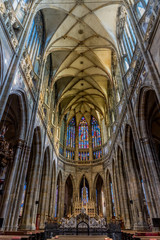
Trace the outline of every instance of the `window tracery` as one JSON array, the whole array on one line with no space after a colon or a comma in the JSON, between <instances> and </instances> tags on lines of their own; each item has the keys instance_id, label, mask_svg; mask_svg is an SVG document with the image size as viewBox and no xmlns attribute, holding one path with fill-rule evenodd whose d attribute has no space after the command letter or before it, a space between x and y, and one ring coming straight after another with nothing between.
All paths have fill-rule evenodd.
<instances>
[{"instance_id":1,"label":"window tracery","mask_svg":"<svg viewBox=\"0 0 160 240\"><path fill-rule=\"evenodd\" d=\"M101 138L100 131L100 127L97 121L93 116L91 120L92 130L92 147L95 148L101 146Z\"/></svg>"},{"instance_id":2,"label":"window tracery","mask_svg":"<svg viewBox=\"0 0 160 240\"><path fill-rule=\"evenodd\" d=\"M146 7L148 3L148 0L138 0L140 1L136 1L135 6L136 14L138 19L142 19L141 18L145 12Z\"/></svg>"},{"instance_id":3,"label":"window tracery","mask_svg":"<svg viewBox=\"0 0 160 240\"><path fill-rule=\"evenodd\" d=\"M66 146L68 147L75 148L75 118L72 118L68 125L67 130L67 137Z\"/></svg>"},{"instance_id":4,"label":"window tracery","mask_svg":"<svg viewBox=\"0 0 160 240\"><path fill-rule=\"evenodd\" d=\"M82 117L79 125L79 149L88 149L89 147L89 143L88 130L88 126L87 122L84 117Z\"/></svg>"},{"instance_id":5,"label":"window tracery","mask_svg":"<svg viewBox=\"0 0 160 240\"><path fill-rule=\"evenodd\" d=\"M33 21L29 34L28 39L26 45L30 59L32 63L33 68L35 73L38 74L39 70L39 59L42 47L43 33L43 24L41 12L38 12Z\"/></svg>"},{"instance_id":6,"label":"window tracery","mask_svg":"<svg viewBox=\"0 0 160 240\"><path fill-rule=\"evenodd\" d=\"M133 28L132 24L129 17L127 13L123 7L121 7L119 13L119 17L117 26L119 43L120 51L123 61L122 60L123 64L124 72L127 72L132 61L132 60L137 42L135 34Z\"/></svg>"}]
</instances>

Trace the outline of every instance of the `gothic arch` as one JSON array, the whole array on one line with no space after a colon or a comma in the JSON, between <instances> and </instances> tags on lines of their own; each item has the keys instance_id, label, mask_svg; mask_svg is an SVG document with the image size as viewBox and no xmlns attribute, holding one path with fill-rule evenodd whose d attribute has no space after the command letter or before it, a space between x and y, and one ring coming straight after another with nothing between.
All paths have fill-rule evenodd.
<instances>
[{"instance_id":1,"label":"gothic arch","mask_svg":"<svg viewBox=\"0 0 160 240\"><path fill-rule=\"evenodd\" d=\"M73 187L73 191L75 191L76 186L75 188L75 181L72 174L68 174L68 176L66 178L65 183L66 181L70 176L72 183Z\"/></svg>"},{"instance_id":2,"label":"gothic arch","mask_svg":"<svg viewBox=\"0 0 160 240\"><path fill-rule=\"evenodd\" d=\"M25 95L26 94L18 90L9 95L8 100L6 104L0 124L1 134L1 138L7 143L8 151L13 151L12 158L13 156L13 160L6 163L4 168L0 172L0 178L3 173L4 185L4 189L3 199L0 199L1 205L1 216L2 218L4 213L7 220L8 221L3 223L9 226L14 219L15 222L18 221L19 213L19 202L15 200L19 198L20 192L20 182L23 181L23 176L21 172L25 171L25 161L20 161L20 156L23 155L24 149L24 142L27 136L28 122L28 107ZM10 212L13 211L12 217L10 217ZM7 204L3 205L7 198ZM10 198L10 194L15 197ZM18 171L19 168L22 171ZM8 213L8 218L6 217ZM14 205L14 209L12 209Z\"/></svg>"},{"instance_id":3,"label":"gothic arch","mask_svg":"<svg viewBox=\"0 0 160 240\"><path fill-rule=\"evenodd\" d=\"M100 174L98 173L95 178L94 184L93 187L93 197L96 203L97 210L97 214L103 216L105 216L105 200L106 202L105 195L105 190L104 181Z\"/></svg>"},{"instance_id":4,"label":"gothic arch","mask_svg":"<svg viewBox=\"0 0 160 240\"><path fill-rule=\"evenodd\" d=\"M88 180L88 179L84 173L81 178L80 177L78 186L79 192L79 199L81 196L81 190L83 186L83 179L85 178L86 187L88 188L88 196L90 200L91 195L91 191L90 184Z\"/></svg>"},{"instance_id":5,"label":"gothic arch","mask_svg":"<svg viewBox=\"0 0 160 240\"><path fill-rule=\"evenodd\" d=\"M97 173L94 179L93 188L97 187L96 186L97 181L99 176L102 178L103 184L104 182L104 180L101 174L99 173Z\"/></svg>"},{"instance_id":6,"label":"gothic arch","mask_svg":"<svg viewBox=\"0 0 160 240\"><path fill-rule=\"evenodd\" d=\"M147 185L148 191L150 195L150 200L152 203L153 208L152 209L152 215L156 216L160 214L159 206L160 202L160 190L159 186L160 180L160 128L160 104L156 93L154 89L150 87L143 87L140 92L139 99L137 107L137 118L139 130L141 146L143 150L142 154L143 154L142 160L143 162L142 166L144 174L143 174L148 184Z\"/></svg>"},{"instance_id":7,"label":"gothic arch","mask_svg":"<svg viewBox=\"0 0 160 240\"><path fill-rule=\"evenodd\" d=\"M89 187L89 190L91 188L90 184L91 184L88 179L90 178L85 175L87 174L82 174L80 178L79 179L78 184L78 188L80 188L81 180L82 182L84 175L88 183Z\"/></svg>"},{"instance_id":8,"label":"gothic arch","mask_svg":"<svg viewBox=\"0 0 160 240\"><path fill-rule=\"evenodd\" d=\"M124 147L125 145L126 161L126 170L129 174L128 175L128 183L130 191L130 202L133 204L130 204L130 209L131 213L130 214L133 227L134 226L135 226L141 222L142 225L147 223L149 217L147 208L146 203L146 191L144 190L143 179L141 161L140 163L133 135L133 132L131 126L127 124L125 130L125 142Z\"/></svg>"},{"instance_id":9,"label":"gothic arch","mask_svg":"<svg viewBox=\"0 0 160 240\"><path fill-rule=\"evenodd\" d=\"M66 179L65 184L65 193L64 208L64 217L71 216L73 213L73 201L74 197L73 195L75 191L74 185L73 178L71 174L70 173Z\"/></svg>"}]
</instances>

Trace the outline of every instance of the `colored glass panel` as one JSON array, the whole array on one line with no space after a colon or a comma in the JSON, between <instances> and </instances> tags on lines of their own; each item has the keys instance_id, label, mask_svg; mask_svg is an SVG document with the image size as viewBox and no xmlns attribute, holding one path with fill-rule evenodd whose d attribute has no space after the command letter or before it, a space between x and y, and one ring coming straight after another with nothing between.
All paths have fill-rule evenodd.
<instances>
[{"instance_id":1,"label":"colored glass panel","mask_svg":"<svg viewBox=\"0 0 160 240\"><path fill-rule=\"evenodd\" d=\"M55 217L57 217L58 203L58 193L59 195L58 188L58 184L56 190L56 195L55 208Z\"/></svg>"},{"instance_id":2,"label":"colored glass panel","mask_svg":"<svg viewBox=\"0 0 160 240\"><path fill-rule=\"evenodd\" d=\"M89 148L89 144L88 129L88 125L84 117L82 117L82 118L79 125L79 147L80 149L84 149Z\"/></svg>"},{"instance_id":3,"label":"colored glass panel","mask_svg":"<svg viewBox=\"0 0 160 240\"><path fill-rule=\"evenodd\" d=\"M91 120L92 130L92 147L95 148L101 146L101 140L100 127L97 121L93 116ZM96 158L98 158L97 156Z\"/></svg>"},{"instance_id":4,"label":"colored glass panel","mask_svg":"<svg viewBox=\"0 0 160 240\"><path fill-rule=\"evenodd\" d=\"M69 147L75 148L75 118L71 118L73 119L69 122L67 129L67 135L66 146Z\"/></svg>"},{"instance_id":5,"label":"colored glass panel","mask_svg":"<svg viewBox=\"0 0 160 240\"><path fill-rule=\"evenodd\" d=\"M113 188L112 183L110 183L111 192L112 202L112 213L114 217L115 215L115 210L114 201Z\"/></svg>"}]
</instances>

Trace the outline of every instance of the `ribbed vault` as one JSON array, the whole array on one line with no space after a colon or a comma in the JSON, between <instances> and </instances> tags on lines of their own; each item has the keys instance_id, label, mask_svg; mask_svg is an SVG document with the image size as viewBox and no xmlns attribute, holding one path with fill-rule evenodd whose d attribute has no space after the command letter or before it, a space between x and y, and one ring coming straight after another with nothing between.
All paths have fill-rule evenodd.
<instances>
[{"instance_id":1,"label":"ribbed vault","mask_svg":"<svg viewBox=\"0 0 160 240\"><path fill-rule=\"evenodd\" d=\"M117 43L116 42L116 17L120 1L89 1L77 0L57 1L53 2L48 0L39 2L39 8L46 8L42 10L45 20L48 36L45 37L48 39L46 46L46 57L50 55L52 60L52 75L51 86L52 88L56 82L57 88L57 111L59 111L62 119L65 114L68 114L68 120L72 118L76 114L77 124L83 115L88 120L92 114L94 116L99 120L105 117L107 113L111 103L109 99L109 95L114 95L114 84L112 74L113 64L115 67L115 59ZM52 12L54 17L53 22L52 21ZM49 19L50 23L47 23L47 18ZM58 18L58 12L60 14L60 18Z\"/></svg>"}]
</instances>

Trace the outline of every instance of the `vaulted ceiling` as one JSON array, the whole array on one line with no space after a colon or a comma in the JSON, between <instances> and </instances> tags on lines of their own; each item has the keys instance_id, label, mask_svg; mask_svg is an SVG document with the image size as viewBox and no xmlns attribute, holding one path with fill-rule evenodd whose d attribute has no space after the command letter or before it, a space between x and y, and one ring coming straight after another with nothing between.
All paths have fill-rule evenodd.
<instances>
[{"instance_id":1,"label":"vaulted ceiling","mask_svg":"<svg viewBox=\"0 0 160 240\"><path fill-rule=\"evenodd\" d=\"M116 18L119 4L113 4L114 1L77 0L78 1L70 0L58 1L53 2L48 0L46 1L41 1L40 8L43 8L42 12L45 20L46 38L46 56L51 55L52 59L52 68L53 72L52 77L52 88L56 81L58 92L58 107L61 111L62 116L68 113L68 120L75 115L78 123L82 116L88 118L92 115L99 119L105 116L109 105L109 100L108 93L113 89L112 68L113 60L112 56L115 54L117 46L116 37Z\"/></svg>"}]
</instances>

